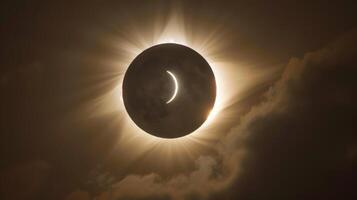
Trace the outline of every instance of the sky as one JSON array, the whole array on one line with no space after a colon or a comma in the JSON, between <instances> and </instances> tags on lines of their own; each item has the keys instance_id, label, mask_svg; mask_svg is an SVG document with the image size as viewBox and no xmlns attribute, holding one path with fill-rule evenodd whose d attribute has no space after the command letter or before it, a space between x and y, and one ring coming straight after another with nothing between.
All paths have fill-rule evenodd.
<instances>
[{"instance_id":1,"label":"sky","mask_svg":"<svg viewBox=\"0 0 357 200\"><path fill-rule=\"evenodd\" d=\"M219 200L286 199L356 199L357 138L356 133L357 105L356 80L357 68L357 19L354 2L340 1L273 1L102 1L50 2L44 1L2 2L0 8L1 23L0 74L0 199L108 200L125 199ZM146 48L166 41L186 45L200 53L209 63L216 77L217 93L214 116L199 130L186 137L173 140L158 139L146 134L130 123L121 98L121 83L126 69L133 58Z\"/></svg>"}]
</instances>

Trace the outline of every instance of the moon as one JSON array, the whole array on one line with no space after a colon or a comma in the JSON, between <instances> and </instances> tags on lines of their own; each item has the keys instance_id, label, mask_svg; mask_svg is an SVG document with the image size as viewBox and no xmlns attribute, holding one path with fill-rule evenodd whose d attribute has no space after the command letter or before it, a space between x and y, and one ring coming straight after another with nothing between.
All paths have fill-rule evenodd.
<instances>
[{"instance_id":1,"label":"moon","mask_svg":"<svg viewBox=\"0 0 357 200\"><path fill-rule=\"evenodd\" d=\"M174 74L167 70L166 72L171 76L174 82L175 87L174 92L172 96L166 103L167 104L174 100L177 94L178 90L178 83L176 78Z\"/></svg>"},{"instance_id":2,"label":"moon","mask_svg":"<svg viewBox=\"0 0 357 200\"><path fill-rule=\"evenodd\" d=\"M172 43L164 43L147 48L133 59L125 73L122 86L122 95L125 108L130 118L138 128L151 135L162 138L177 138L185 136L195 131L206 121L208 116L214 105L216 97L216 81L212 69L204 57L194 50L186 46Z\"/></svg>"}]
</instances>

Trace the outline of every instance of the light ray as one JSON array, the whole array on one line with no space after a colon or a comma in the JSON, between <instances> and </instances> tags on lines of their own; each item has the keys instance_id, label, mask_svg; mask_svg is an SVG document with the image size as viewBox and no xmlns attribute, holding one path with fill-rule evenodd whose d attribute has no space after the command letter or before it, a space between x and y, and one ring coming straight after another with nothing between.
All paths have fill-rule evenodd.
<instances>
[{"instance_id":1,"label":"light ray","mask_svg":"<svg viewBox=\"0 0 357 200\"><path fill-rule=\"evenodd\" d=\"M81 115L99 117L114 113L119 117L113 119L113 123L119 124L116 130L119 136L116 152L125 151L125 159L121 159L121 164L133 162L144 155L153 159L160 158L160 163L164 164L181 161L189 162L201 155L208 149L212 149L219 140L227 132L226 121L236 118L236 113L227 112L226 108L240 100L246 93L252 85L256 84L259 78L257 73L252 73L246 65L227 55L231 41L224 33L224 27L215 25L211 27L203 26L192 21L186 22L183 14L180 9L173 9L167 20L161 20L149 19L145 22L145 26L134 26L140 21L131 16L125 19L125 28L121 25L114 25L119 27L110 34L105 35L102 44L110 49L110 56L100 60L100 66L107 66L107 72L121 75L109 81L116 81L116 87L87 105L87 110ZM146 49L164 43L176 43L190 47L204 57L212 69L216 82L216 99L212 110L208 111L207 119L202 126L192 133L179 138L170 139L160 138L145 132L134 123L126 112L122 95L122 89L123 75L133 59ZM178 93L178 83L174 74L167 71L175 82L175 90L173 95L167 103L172 102Z\"/></svg>"}]
</instances>

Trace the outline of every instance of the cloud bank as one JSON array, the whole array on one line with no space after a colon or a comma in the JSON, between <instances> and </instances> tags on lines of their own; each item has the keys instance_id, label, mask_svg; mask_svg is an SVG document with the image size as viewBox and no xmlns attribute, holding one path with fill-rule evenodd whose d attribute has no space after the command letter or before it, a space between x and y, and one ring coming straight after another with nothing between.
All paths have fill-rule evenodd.
<instances>
[{"instance_id":1,"label":"cloud bank","mask_svg":"<svg viewBox=\"0 0 357 200\"><path fill-rule=\"evenodd\" d=\"M107 191L97 195L96 199L104 200L125 199L172 199L176 200L189 199L205 199L211 197L219 199L245 199L251 197L269 199L275 199L279 197L288 197L292 199L326 196L332 196L328 191L349 192L353 180L345 180L346 176L354 177L356 173L351 170L357 161L357 141L354 121L357 117L356 96L357 54L356 50L357 40L357 32L353 32L320 50L308 53L302 58L292 58L285 68L280 78L264 95L264 100L251 108L250 112L240 118L240 123L230 129L218 144L216 148L218 156L211 156L200 157L196 162L196 169L190 173L177 175L166 179L157 174L137 175L129 175L108 187ZM346 187L337 186L342 181L346 181ZM230 192L220 193L228 187Z\"/></svg>"}]
</instances>

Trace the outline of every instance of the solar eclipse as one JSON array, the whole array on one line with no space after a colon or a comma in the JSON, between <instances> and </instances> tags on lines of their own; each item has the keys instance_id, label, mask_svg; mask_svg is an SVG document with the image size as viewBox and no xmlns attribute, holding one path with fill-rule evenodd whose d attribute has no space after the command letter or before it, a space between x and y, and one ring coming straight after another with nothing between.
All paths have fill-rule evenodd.
<instances>
[{"instance_id":1,"label":"solar eclipse","mask_svg":"<svg viewBox=\"0 0 357 200\"><path fill-rule=\"evenodd\" d=\"M178 44L166 43L151 47L145 50L135 58L129 66L125 74L123 84L123 98L125 107L130 117L139 128L152 135L163 138L178 138L190 134L200 127L206 120L210 111L212 110L216 97L216 84L213 72L207 61L198 53L191 48Z\"/></svg>"}]
</instances>

